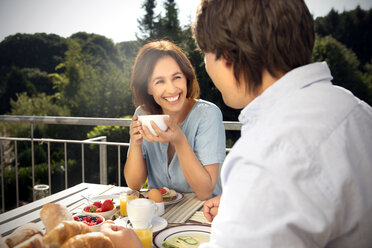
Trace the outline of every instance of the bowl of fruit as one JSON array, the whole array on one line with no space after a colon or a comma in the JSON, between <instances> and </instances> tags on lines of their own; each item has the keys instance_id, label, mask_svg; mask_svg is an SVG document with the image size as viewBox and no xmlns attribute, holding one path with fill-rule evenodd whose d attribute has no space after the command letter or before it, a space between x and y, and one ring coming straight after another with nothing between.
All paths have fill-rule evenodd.
<instances>
[{"instance_id":1,"label":"bowl of fruit","mask_svg":"<svg viewBox=\"0 0 372 248\"><path fill-rule=\"evenodd\" d=\"M93 231L100 231L100 229L105 220L105 219L102 215L96 214L77 214L73 216L73 219L76 221L82 222L89 226L92 230Z\"/></svg>"},{"instance_id":2,"label":"bowl of fruit","mask_svg":"<svg viewBox=\"0 0 372 248\"><path fill-rule=\"evenodd\" d=\"M115 214L116 210L116 208L114 204L112 199L107 199L102 202L100 201L96 201L92 204L85 206L83 210L83 214L87 215L89 214L93 214L93 215L97 214L102 216L107 220L111 219L114 214Z\"/></svg>"}]
</instances>

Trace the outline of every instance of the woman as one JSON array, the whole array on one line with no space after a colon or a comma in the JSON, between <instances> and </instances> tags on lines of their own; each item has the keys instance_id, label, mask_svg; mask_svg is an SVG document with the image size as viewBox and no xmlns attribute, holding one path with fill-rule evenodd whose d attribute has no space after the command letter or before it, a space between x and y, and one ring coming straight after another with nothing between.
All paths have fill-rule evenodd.
<instances>
[{"instance_id":1,"label":"woman","mask_svg":"<svg viewBox=\"0 0 372 248\"><path fill-rule=\"evenodd\" d=\"M195 192L199 200L204 200L210 198L212 194L217 195L222 194L219 179L220 166L225 158L225 133L222 121L222 114L218 107L209 102L199 99L199 87L193 67L182 50L174 44L168 41L156 41L144 45L138 53L132 72L131 85L134 97L134 103L137 108L133 117L130 127L130 146L124 170L125 179L130 188L138 190L143 186L148 176L149 188L157 188L166 187L174 189L179 192ZM162 131L154 124L152 125L158 136L152 135L147 127L141 125L137 117L141 114L164 114L170 116L163 119L168 127L167 131Z\"/></svg>"}]
</instances>

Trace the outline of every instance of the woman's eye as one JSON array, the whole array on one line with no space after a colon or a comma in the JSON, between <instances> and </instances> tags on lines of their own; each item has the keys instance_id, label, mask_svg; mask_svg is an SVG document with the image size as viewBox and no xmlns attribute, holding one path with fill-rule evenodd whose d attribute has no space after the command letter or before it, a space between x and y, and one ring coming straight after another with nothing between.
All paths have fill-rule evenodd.
<instances>
[{"instance_id":1,"label":"woman's eye","mask_svg":"<svg viewBox=\"0 0 372 248\"><path fill-rule=\"evenodd\" d=\"M181 76L176 76L174 79L174 80L181 79Z\"/></svg>"},{"instance_id":2,"label":"woman's eye","mask_svg":"<svg viewBox=\"0 0 372 248\"><path fill-rule=\"evenodd\" d=\"M155 85L158 84L163 83L163 80L158 80L160 81L156 81L155 84Z\"/></svg>"}]
</instances>

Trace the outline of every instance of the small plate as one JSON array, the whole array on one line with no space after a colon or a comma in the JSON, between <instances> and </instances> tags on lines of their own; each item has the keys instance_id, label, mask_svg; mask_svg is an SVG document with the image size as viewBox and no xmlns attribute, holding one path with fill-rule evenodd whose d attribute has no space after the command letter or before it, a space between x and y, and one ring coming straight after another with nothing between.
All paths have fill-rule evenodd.
<instances>
[{"instance_id":1,"label":"small plate","mask_svg":"<svg viewBox=\"0 0 372 248\"><path fill-rule=\"evenodd\" d=\"M182 193L178 193L178 191L174 199L170 201L166 202L168 201L164 201L165 206L177 203L183 199L184 198L184 194Z\"/></svg>"},{"instance_id":2,"label":"small plate","mask_svg":"<svg viewBox=\"0 0 372 248\"><path fill-rule=\"evenodd\" d=\"M203 225L189 224L185 224L183 225L175 226L167 228L163 230L154 236L153 240L153 244L158 248L162 248L162 243L168 239L176 235L192 235L199 234L201 235L210 237L211 229L210 225Z\"/></svg>"},{"instance_id":3,"label":"small plate","mask_svg":"<svg viewBox=\"0 0 372 248\"><path fill-rule=\"evenodd\" d=\"M164 201L164 204L165 206L177 203L181 201L184 197L184 194L182 193L176 192L176 195L173 200L169 201ZM144 192L139 192L141 193L143 197L148 198L148 191L142 191Z\"/></svg>"},{"instance_id":4,"label":"small plate","mask_svg":"<svg viewBox=\"0 0 372 248\"><path fill-rule=\"evenodd\" d=\"M153 228L153 232L157 232L161 230L162 230L167 227L168 223L166 219L156 216L153 219L151 225L152 223ZM117 219L114 221L116 225L119 225L127 228L127 225L129 221L128 217L124 217L124 218Z\"/></svg>"},{"instance_id":5,"label":"small plate","mask_svg":"<svg viewBox=\"0 0 372 248\"><path fill-rule=\"evenodd\" d=\"M102 204L104 200L109 199L113 199L113 202L115 206L116 207L120 206L120 196L118 195L98 195L100 196L91 197L87 197L92 201L92 205L94 201L101 201Z\"/></svg>"}]
</instances>

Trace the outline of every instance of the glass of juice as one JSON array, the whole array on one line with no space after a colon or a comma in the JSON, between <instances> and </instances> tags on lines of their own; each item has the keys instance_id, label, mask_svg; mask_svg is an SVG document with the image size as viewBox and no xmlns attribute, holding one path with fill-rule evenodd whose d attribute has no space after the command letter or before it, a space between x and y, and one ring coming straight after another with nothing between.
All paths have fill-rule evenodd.
<instances>
[{"instance_id":1,"label":"glass of juice","mask_svg":"<svg viewBox=\"0 0 372 248\"><path fill-rule=\"evenodd\" d=\"M121 192L120 195L120 212L122 216L127 216L127 202L138 198L139 197L139 193L140 192L129 189L125 189L127 190Z\"/></svg>"},{"instance_id":2,"label":"glass of juice","mask_svg":"<svg viewBox=\"0 0 372 248\"><path fill-rule=\"evenodd\" d=\"M142 229L134 229L134 230L139 238L143 246L143 248L152 248L152 243L153 233L152 226L148 227L150 228Z\"/></svg>"}]
</instances>

